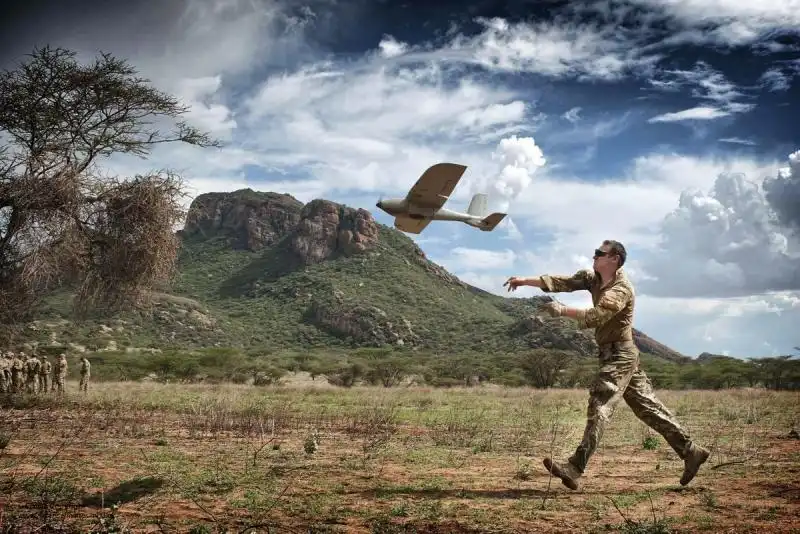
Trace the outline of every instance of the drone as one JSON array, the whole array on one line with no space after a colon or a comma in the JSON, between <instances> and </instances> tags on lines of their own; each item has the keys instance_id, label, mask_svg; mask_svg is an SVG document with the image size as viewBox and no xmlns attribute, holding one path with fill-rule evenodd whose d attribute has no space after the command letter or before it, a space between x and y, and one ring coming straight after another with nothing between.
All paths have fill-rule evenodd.
<instances>
[{"instance_id":1,"label":"drone","mask_svg":"<svg viewBox=\"0 0 800 534\"><path fill-rule=\"evenodd\" d=\"M482 193L474 194L466 213L443 208L467 168L463 165L445 162L432 165L420 177L404 198L381 199L375 206L395 218L394 227L406 233L419 234L434 220L445 221L459 221L484 231L492 231L506 217L505 213L488 213L487 204L488 196Z\"/></svg>"}]
</instances>

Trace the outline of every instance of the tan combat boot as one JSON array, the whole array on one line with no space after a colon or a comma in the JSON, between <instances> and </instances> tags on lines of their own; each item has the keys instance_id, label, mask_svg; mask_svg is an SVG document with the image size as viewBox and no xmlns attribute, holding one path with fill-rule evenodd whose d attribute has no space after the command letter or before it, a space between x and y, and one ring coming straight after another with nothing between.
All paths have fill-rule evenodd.
<instances>
[{"instance_id":1,"label":"tan combat boot","mask_svg":"<svg viewBox=\"0 0 800 534\"><path fill-rule=\"evenodd\" d=\"M577 482L581 475L581 473L568 461L563 464L559 464L548 457L543 460L544 467L554 476L561 479L562 483L571 490L577 490L579 486Z\"/></svg>"},{"instance_id":2,"label":"tan combat boot","mask_svg":"<svg viewBox=\"0 0 800 534\"><path fill-rule=\"evenodd\" d=\"M708 459L710 452L706 449L700 446L691 443L685 456L684 461L685 466L684 471L680 480L680 484L685 486L694 478L702 464Z\"/></svg>"}]
</instances>

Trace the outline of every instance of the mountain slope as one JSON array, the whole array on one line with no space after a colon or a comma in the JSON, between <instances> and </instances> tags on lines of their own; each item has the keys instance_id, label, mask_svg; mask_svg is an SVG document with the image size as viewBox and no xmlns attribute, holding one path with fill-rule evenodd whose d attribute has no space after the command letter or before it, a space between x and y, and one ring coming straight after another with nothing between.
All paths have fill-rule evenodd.
<instances>
[{"instance_id":1,"label":"mountain slope","mask_svg":"<svg viewBox=\"0 0 800 534\"><path fill-rule=\"evenodd\" d=\"M67 294L53 299L35 336L41 343L73 343L95 347L167 347L182 348L212 346L244 347L268 352L280 350L313 350L370 346L394 346L443 353L474 352L497 356L537 348L567 349L590 357L596 348L590 330L579 331L568 319L530 319L534 307L548 297L504 298L467 285L428 259L415 243L400 231L378 224L366 210L357 210L323 200L315 200L305 205L290 196L245 190L228 193L213 193L196 197L180 237L179 275L172 286L158 293L154 310L124 313L115 318L97 317L78 326L53 321L64 316ZM680 362L688 359L638 332L637 341L641 350L666 360Z\"/></svg>"}]
</instances>

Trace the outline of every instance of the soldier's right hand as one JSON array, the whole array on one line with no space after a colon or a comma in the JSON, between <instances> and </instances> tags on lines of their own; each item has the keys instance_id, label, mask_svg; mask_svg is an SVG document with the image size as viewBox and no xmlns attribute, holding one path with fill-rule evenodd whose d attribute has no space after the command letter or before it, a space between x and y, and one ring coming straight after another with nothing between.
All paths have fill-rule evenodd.
<instances>
[{"instance_id":1,"label":"soldier's right hand","mask_svg":"<svg viewBox=\"0 0 800 534\"><path fill-rule=\"evenodd\" d=\"M511 276L503 285L503 287L508 287L508 291L512 291L516 290L519 286L525 285L526 278L524 277Z\"/></svg>"}]
</instances>

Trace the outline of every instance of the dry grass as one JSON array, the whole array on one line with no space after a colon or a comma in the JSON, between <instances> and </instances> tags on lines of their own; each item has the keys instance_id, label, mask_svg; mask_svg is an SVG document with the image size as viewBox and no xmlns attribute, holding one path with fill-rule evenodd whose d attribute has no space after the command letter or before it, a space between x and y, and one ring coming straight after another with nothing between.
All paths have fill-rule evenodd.
<instances>
[{"instance_id":1,"label":"dry grass","mask_svg":"<svg viewBox=\"0 0 800 534\"><path fill-rule=\"evenodd\" d=\"M645 428L624 405L619 407L579 492L570 492L545 472L540 461L551 452L560 458L570 453L582 435L587 394L584 390L373 388L349 389L104 383L94 385L88 396L69 395L63 402L24 400L5 412L0 432L9 439L0 456L0 495L4 525L49 525L62 531L94 524L95 532L123 532L108 521L138 531L191 532L244 532L248 527L279 532L563 532L620 530L630 532L730 531L785 532L798 527L800 441L787 438L800 406L800 394L745 390L714 392L661 392L663 398L699 442L715 447L709 462L686 489L678 485L682 464L660 436Z\"/></svg>"}]
</instances>

